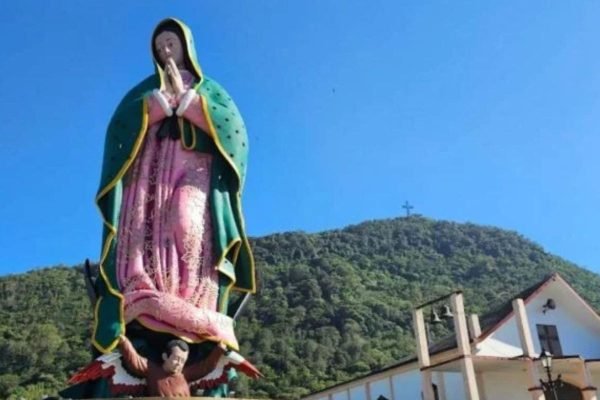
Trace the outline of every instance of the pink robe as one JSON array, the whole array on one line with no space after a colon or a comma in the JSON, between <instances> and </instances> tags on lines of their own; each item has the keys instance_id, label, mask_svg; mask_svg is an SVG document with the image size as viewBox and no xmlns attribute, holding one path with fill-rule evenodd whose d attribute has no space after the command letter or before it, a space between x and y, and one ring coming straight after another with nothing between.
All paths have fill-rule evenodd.
<instances>
[{"instance_id":1,"label":"pink robe","mask_svg":"<svg viewBox=\"0 0 600 400\"><path fill-rule=\"evenodd\" d=\"M183 149L181 140L173 140L169 137L159 140L155 134L166 114L152 94L149 98L149 127L142 150L125 178L118 233L117 270L120 289L125 298L124 311L126 323L136 319L143 325L155 331L167 332L194 342L206 340L222 341L234 348L238 348L231 317L217 312L219 280L213 245L209 198L212 154ZM185 118L204 131L209 132L199 99L195 98L183 114ZM187 88L193 83L193 76L186 71L181 71ZM204 134L199 129L196 134Z\"/></svg>"}]
</instances>

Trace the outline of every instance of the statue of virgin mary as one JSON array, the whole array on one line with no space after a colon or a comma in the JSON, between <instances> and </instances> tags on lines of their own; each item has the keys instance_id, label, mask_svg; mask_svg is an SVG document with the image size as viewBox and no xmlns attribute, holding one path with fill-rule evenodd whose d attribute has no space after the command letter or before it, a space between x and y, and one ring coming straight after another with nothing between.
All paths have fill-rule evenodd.
<instances>
[{"instance_id":1,"label":"statue of virgin mary","mask_svg":"<svg viewBox=\"0 0 600 400\"><path fill-rule=\"evenodd\" d=\"M155 72L131 89L119 104L110 122L106 137L100 187L96 199L103 221L103 232L98 298L95 309L93 345L103 353L113 351L128 324L135 322L150 331L170 334L191 343L210 342L222 343L233 349L238 349L232 318L245 295L256 291L254 262L245 231L241 200L247 165L248 143L245 125L233 100L218 83L204 75L198 63L191 32L181 21L169 18L159 23L152 36L151 45ZM234 290L240 292L235 301L229 301Z\"/></svg>"}]
</instances>

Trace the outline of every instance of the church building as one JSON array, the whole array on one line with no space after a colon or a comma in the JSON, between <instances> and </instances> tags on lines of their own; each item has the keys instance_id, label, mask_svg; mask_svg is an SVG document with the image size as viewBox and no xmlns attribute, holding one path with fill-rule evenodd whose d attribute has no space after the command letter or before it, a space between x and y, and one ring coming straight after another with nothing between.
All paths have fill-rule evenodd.
<instances>
[{"instance_id":1,"label":"church building","mask_svg":"<svg viewBox=\"0 0 600 400\"><path fill-rule=\"evenodd\" d=\"M462 293L458 291L420 306L413 311L416 356L408 357L389 367L305 396L306 400L568 400L598 400L597 388L600 384L600 316L560 275L555 273L517 295L497 310L480 318L476 314L465 316ZM432 323L442 320L437 312L431 313L438 301L449 301L450 305L442 315L451 323L453 334L445 339L433 344L428 334Z\"/></svg>"}]
</instances>

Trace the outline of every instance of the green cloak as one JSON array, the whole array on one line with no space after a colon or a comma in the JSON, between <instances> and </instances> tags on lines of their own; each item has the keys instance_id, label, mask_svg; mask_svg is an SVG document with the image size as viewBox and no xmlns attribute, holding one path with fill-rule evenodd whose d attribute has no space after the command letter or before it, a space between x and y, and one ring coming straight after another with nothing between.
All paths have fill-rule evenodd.
<instances>
[{"instance_id":1,"label":"green cloak","mask_svg":"<svg viewBox=\"0 0 600 400\"><path fill-rule=\"evenodd\" d=\"M248 145L246 129L241 116L233 100L219 84L203 75L197 60L191 32L185 24L175 19L166 19L158 25L157 30L166 23L176 23L181 29L185 37L184 49L187 57L185 62L199 80L194 89L199 95L210 132L204 132L182 118L178 118L181 144L190 151L211 152L214 156L211 175L210 203L215 253L218 257L219 283L220 288L218 311L231 314L232 310L228 310L229 294L231 290L254 294L256 287L254 262L245 231L241 202L241 195L247 167ZM98 283L99 298L96 304L94 322L93 343L101 352L110 352L117 345L119 335L124 334L125 326L122 295L119 288L116 270L116 255L119 217L121 208L123 185L123 179L141 151L148 130L147 99L153 89L164 87L164 71L154 55L155 74L145 79L128 92L118 106L109 124L106 138L100 187L96 199L103 221L103 240Z\"/></svg>"}]
</instances>

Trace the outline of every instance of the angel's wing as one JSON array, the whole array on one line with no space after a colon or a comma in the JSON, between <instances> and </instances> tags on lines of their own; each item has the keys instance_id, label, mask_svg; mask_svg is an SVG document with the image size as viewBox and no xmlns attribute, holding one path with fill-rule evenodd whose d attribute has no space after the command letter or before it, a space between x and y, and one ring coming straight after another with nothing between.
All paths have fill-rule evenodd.
<instances>
[{"instance_id":1,"label":"angel's wing","mask_svg":"<svg viewBox=\"0 0 600 400\"><path fill-rule=\"evenodd\" d=\"M209 389L223 383L227 383L228 379L227 371L232 368L242 372L253 379L257 379L263 376L253 365L237 352L233 351L229 351L221 356L215 368L211 372L200 379L190 383L191 389Z\"/></svg>"},{"instance_id":2,"label":"angel's wing","mask_svg":"<svg viewBox=\"0 0 600 400\"><path fill-rule=\"evenodd\" d=\"M69 380L69 384L77 384L94 381L103 378L109 382L109 387L112 395L120 395L122 394L135 395L143 394L146 384L144 379L137 378L128 373L122 365L120 353L115 352L101 356L74 374Z\"/></svg>"}]
</instances>

